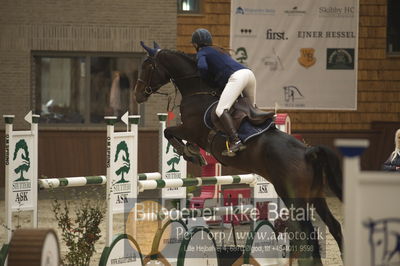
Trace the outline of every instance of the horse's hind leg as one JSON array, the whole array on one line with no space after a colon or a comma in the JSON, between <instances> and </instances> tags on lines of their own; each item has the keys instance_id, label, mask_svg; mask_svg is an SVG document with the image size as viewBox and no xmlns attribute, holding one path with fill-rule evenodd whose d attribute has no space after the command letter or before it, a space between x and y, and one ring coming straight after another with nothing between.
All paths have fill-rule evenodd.
<instances>
[{"instance_id":1,"label":"horse's hind leg","mask_svg":"<svg viewBox=\"0 0 400 266\"><path fill-rule=\"evenodd\" d=\"M311 256L307 259L303 259L298 260L299 266L305 265L304 266L312 265L313 266L321 266L323 265L321 259L320 247L319 244L318 237L314 237L319 234L317 233L316 235L315 229L311 221L308 220L304 221L300 221L301 231L303 233L305 233L306 238L302 243L299 248L300 252L303 248L303 253L308 254Z\"/></svg>"},{"instance_id":2,"label":"horse's hind leg","mask_svg":"<svg viewBox=\"0 0 400 266\"><path fill-rule=\"evenodd\" d=\"M290 258L296 260L299 266L318 266L322 265L319 242L318 243L318 238L312 236L317 234L315 234L315 230L312 223L309 221L290 221L289 224L289 232L288 230L290 241Z\"/></svg>"},{"instance_id":3,"label":"horse's hind leg","mask_svg":"<svg viewBox=\"0 0 400 266\"><path fill-rule=\"evenodd\" d=\"M291 214L289 215L288 226L290 242L291 257L298 260L298 266L309 266L322 265L320 250L318 239L318 232L315 232L315 229L312 223L313 219L310 212L310 207L304 199L284 199L285 204L287 209L291 210Z\"/></svg>"},{"instance_id":4,"label":"horse's hind leg","mask_svg":"<svg viewBox=\"0 0 400 266\"><path fill-rule=\"evenodd\" d=\"M323 221L327 226L330 232L336 241L339 247L341 254L342 252L342 238L343 240L341 225L335 218L331 212L325 198L318 198L312 201L315 207L316 211Z\"/></svg>"}]
</instances>

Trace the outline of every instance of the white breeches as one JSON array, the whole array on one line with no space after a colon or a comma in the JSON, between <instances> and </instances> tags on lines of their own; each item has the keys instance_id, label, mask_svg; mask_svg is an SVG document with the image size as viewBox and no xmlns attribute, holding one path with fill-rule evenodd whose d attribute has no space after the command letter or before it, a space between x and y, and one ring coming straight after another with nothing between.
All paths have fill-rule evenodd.
<instances>
[{"instance_id":1,"label":"white breeches","mask_svg":"<svg viewBox=\"0 0 400 266\"><path fill-rule=\"evenodd\" d=\"M244 96L248 97L251 103L255 104L255 99L256 79L252 71L248 69L242 69L233 73L230 77L222 93L218 104L216 108L216 113L219 118L225 109L229 110L232 106L241 93L243 92Z\"/></svg>"}]
</instances>

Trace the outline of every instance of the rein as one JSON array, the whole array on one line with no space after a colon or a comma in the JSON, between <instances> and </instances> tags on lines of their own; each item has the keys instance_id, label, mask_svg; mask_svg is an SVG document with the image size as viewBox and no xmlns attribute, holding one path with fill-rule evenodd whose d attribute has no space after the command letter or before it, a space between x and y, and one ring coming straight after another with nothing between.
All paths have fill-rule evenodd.
<instances>
[{"instance_id":1,"label":"rein","mask_svg":"<svg viewBox=\"0 0 400 266\"><path fill-rule=\"evenodd\" d=\"M189 97L199 95L209 95L214 97L218 97L221 95L216 91L204 91L200 92L196 92L192 94L186 95L186 97Z\"/></svg>"},{"instance_id":2,"label":"rein","mask_svg":"<svg viewBox=\"0 0 400 266\"><path fill-rule=\"evenodd\" d=\"M151 67L149 77L147 80L147 82L143 80L140 78L137 79L138 82L144 84L145 87L144 92L145 96L148 97L155 93L155 94L159 94L167 96L169 95L167 93L163 93L156 91L158 90L153 90L151 86L150 85L154 71L155 71L155 66L153 62L151 62ZM157 87L161 87L163 85L161 84L159 85L155 86Z\"/></svg>"},{"instance_id":3,"label":"rein","mask_svg":"<svg viewBox=\"0 0 400 266\"><path fill-rule=\"evenodd\" d=\"M146 97L149 97L153 94L158 94L169 97L168 98L167 111L170 111L170 106L172 99L169 93L164 93L158 92L159 88L165 84L160 83L152 87L151 84L154 72L156 71L157 67L162 68L165 73L169 76L170 82L174 85L175 89L175 96L173 100L173 105L171 111L174 110L177 105L175 104L177 93L178 87L176 83L181 80L184 80L194 78L200 78L198 73L185 75L181 77L176 78L172 78L172 76L168 70L161 65L156 64L155 59L156 58L150 57L147 58L150 63L151 68L149 69L149 73L147 76L146 81L140 78L137 79L138 82L144 84L144 92L143 92ZM219 97L221 94L214 90L212 91L205 91L195 92L191 94L184 96L189 97L199 95L209 95L215 97Z\"/></svg>"},{"instance_id":4,"label":"rein","mask_svg":"<svg viewBox=\"0 0 400 266\"><path fill-rule=\"evenodd\" d=\"M210 95L214 97L220 96L220 92L219 94L218 92L214 90L212 91L203 91L195 92L191 94L187 95L185 95L185 97L189 97L199 95ZM176 81L188 79L193 78L198 78L200 77L196 74L191 74L193 75L189 75L173 79L171 77L171 81L175 88L175 93L178 89L178 86L176 85Z\"/></svg>"},{"instance_id":5,"label":"rein","mask_svg":"<svg viewBox=\"0 0 400 266\"><path fill-rule=\"evenodd\" d=\"M144 84L145 86L144 93L146 97L148 97L153 94L158 94L166 96L168 96L168 93L166 93L158 92L157 90L153 90L151 86L148 84L151 82L146 82L139 78L138 77L137 81ZM160 86L162 86L161 84Z\"/></svg>"},{"instance_id":6,"label":"rein","mask_svg":"<svg viewBox=\"0 0 400 266\"><path fill-rule=\"evenodd\" d=\"M189 75L174 79L171 78L170 81L174 86L175 90L175 94L173 106L171 110L174 110L176 106L176 104L175 104L178 88L177 84L176 86L176 81L178 80L182 80L192 78L199 78L199 76L195 74L193 75ZM213 90L214 91L203 91L197 92L187 95L185 95L185 97L189 97L199 95L210 95L214 97L219 97L220 95L218 92ZM167 110L169 110L170 102L171 102L171 98L169 97L168 101Z\"/></svg>"}]
</instances>

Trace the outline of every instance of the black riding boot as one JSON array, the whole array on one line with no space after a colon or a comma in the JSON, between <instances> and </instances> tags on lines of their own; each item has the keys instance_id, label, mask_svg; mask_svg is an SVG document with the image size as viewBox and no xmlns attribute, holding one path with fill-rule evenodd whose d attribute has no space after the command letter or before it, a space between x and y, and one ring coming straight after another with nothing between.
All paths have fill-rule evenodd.
<instances>
[{"instance_id":1,"label":"black riding boot","mask_svg":"<svg viewBox=\"0 0 400 266\"><path fill-rule=\"evenodd\" d=\"M232 157L236 155L236 152L246 149L246 147L241 141L238 136L236 129L235 129L231 115L228 112L228 110L224 110L224 111L220 117L220 120L223 126L225 133L228 134L229 140L229 148L221 153L223 154L221 155Z\"/></svg>"}]
</instances>

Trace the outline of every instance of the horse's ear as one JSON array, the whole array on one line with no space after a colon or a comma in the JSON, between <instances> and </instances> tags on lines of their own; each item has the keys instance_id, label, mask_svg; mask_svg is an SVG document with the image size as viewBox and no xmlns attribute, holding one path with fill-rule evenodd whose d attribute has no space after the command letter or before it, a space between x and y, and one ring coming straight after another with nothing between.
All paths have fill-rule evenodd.
<instances>
[{"instance_id":1,"label":"horse's ear","mask_svg":"<svg viewBox=\"0 0 400 266\"><path fill-rule=\"evenodd\" d=\"M156 54L157 50L151 48L145 45L143 41L140 41L140 45L146 50L149 55L150 56L154 56Z\"/></svg>"},{"instance_id":2,"label":"horse's ear","mask_svg":"<svg viewBox=\"0 0 400 266\"><path fill-rule=\"evenodd\" d=\"M158 50L162 50L161 49L157 42L153 41L153 45L154 49L158 51Z\"/></svg>"}]
</instances>

